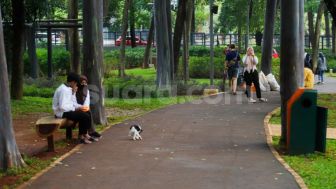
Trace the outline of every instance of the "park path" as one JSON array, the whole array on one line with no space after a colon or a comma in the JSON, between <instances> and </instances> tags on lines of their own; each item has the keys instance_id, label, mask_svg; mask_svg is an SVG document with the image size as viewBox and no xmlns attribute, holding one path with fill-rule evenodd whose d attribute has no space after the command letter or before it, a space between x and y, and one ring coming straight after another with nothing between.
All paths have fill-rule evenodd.
<instances>
[{"instance_id":1,"label":"park path","mask_svg":"<svg viewBox=\"0 0 336 189\"><path fill-rule=\"evenodd\" d=\"M222 94L215 97L194 101L190 103L174 105L166 108L154 111L136 119L119 124L112 127L103 133L103 139L93 144L81 146L79 150L65 159L61 163L30 183L26 188L37 189L90 189L94 188L103 189L206 189L292 189L299 188L293 177L274 157L267 146L263 122L267 113L279 106L280 102L279 94L275 92L263 93L269 99L269 103L248 104L246 100L242 95L232 96L228 94ZM140 122L144 129L142 141L132 141L127 136L130 124Z\"/></svg>"},{"instance_id":2,"label":"park path","mask_svg":"<svg viewBox=\"0 0 336 189\"><path fill-rule=\"evenodd\" d=\"M319 93L336 93L336 77L326 77L325 75L325 80L324 84L318 84L320 85L315 84L314 89L318 90ZM315 76L315 81L317 81L317 76Z\"/></svg>"}]
</instances>

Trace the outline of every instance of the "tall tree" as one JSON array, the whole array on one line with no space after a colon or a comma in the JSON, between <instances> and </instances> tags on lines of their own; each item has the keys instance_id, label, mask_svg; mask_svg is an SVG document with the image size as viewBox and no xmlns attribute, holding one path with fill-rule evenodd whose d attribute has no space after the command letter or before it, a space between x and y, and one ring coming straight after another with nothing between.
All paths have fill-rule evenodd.
<instances>
[{"instance_id":1,"label":"tall tree","mask_svg":"<svg viewBox=\"0 0 336 189\"><path fill-rule=\"evenodd\" d=\"M319 47L321 27L322 16L323 14L325 5L323 0L321 0L320 3L318 10L318 11L315 24L313 41L312 44L312 60L313 68L314 72L315 72L317 65L318 55Z\"/></svg>"},{"instance_id":2,"label":"tall tree","mask_svg":"<svg viewBox=\"0 0 336 189\"><path fill-rule=\"evenodd\" d=\"M277 6L277 0L267 0L266 7L265 19L264 28L263 43L262 56L262 60L261 69L265 75L268 75L272 70L271 71L272 65L272 56L273 42L274 28L275 18Z\"/></svg>"},{"instance_id":3,"label":"tall tree","mask_svg":"<svg viewBox=\"0 0 336 189\"><path fill-rule=\"evenodd\" d=\"M281 59L280 68L281 100L281 126L282 133L280 142L282 146L286 145L287 139L287 102L294 93L301 85L301 83L303 76L302 72L303 68L303 59L302 52L304 47L303 45L303 39L301 31L303 22L304 18L300 16L300 8L304 8L303 7L304 0L281 0Z\"/></svg>"},{"instance_id":4,"label":"tall tree","mask_svg":"<svg viewBox=\"0 0 336 189\"><path fill-rule=\"evenodd\" d=\"M184 27L185 29L183 35L183 70L184 80L186 84L189 79L189 45L191 29L192 25L192 21L194 9L194 2L193 0L189 0L186 5L186 18L184 23Z\"/></svg>"},{"instance_id":5,"label":"tall tree","mask_svg":"<svg viewBox=\"0 0 336 189\"><path fill-rule=\"evenodd\" d=\"M20 153L16 144L14 133L12 125L12 120L10 100L9 89L9 83L8 79L6 59L4 46L3 29L2 24L0 24L0 55L1 53L0 60L0 107L0 147L0 170L6 170L12 167L20 167L25 165ZM0 12L0 20L2 20L1 11Z\"/></svg>"},{"instance_id":6,"label":"tall tree","mask_svg":"<svg viewBox=\"0 0 336 189\"><path fill-rule=\"evenodd\" d=\"M79 36L78 29L76 28L72 28L68 30L69 33L68 38L69 36L69 40L70 60L70 70L79 74L80 72L80 53L79 40ZM78 0L68 0L68 18L71 19L78 19ZM74 23L77 23L77 21L74 21Z\"/></svg>"},{"instance_id":7,"label":"tall tree","mask_svg":"<svg viewBox=\"0 0 336 189\"><path fill-rule=\"evenodd\" d=\"M21 99L23 95L23 71L24 69L23 58L25 38L25 15L24 0L11 0L12 4L13 18L13 33L15 33L15 35L12 40L12 74L13 72L11 83L11 95L12 99Z\"/></svg>"},{"instance_id":8,"label":"tall tree","mask_svg":"<svg viewBox=\"0 0 336 189\"><path fill-rule=\"evenodd\" d=\"M125 66L126 62L125 51L126 39L128 24L128 9L130 5L130 0L125 0L123 14L123 21L121 41L120 54L119 71L119 77L124 78L126 74L125 73Z\"/></svg>"},{"instance_id":9,"label":"tall tree","mask_svg":"<svg viewBox=\"0 0 336 189\"><path fill-rule=\"evenodd\" d=\"M142 67L144 68L148 68L149 67L149 63L151 56L151 48L154 36L154 15L151 20L151 22L149 31L148 35L146 48L145 50L144 59Z\"/></svg>"},{"instance_id":10,"label":"tall tree","mask_svg":"<svg viewBox=\"0 0 336 189\"><path fill-rule=\"evenodd\" d=\"M130 0L129 9L129 22L130 28L131 44L132 48L136 47L136 43L135 28L135 6L133 0Z\"/></svg>"},{"instance_id":11,"label":"tall tree","mask_svg":"<svg viewBox=\"0 0 336 189\"><path fill-rule=\"evenodd\" d=\"M174 65L174 74L176 77L178 70L181 43L184 30L184 25L186 17L186 5L188 0L179 0L178 7L178 9L175 24L173 40L173 49L174 57L173 55Z\"/></svg>"},{"instance_id":12,"label":"tall tree","mask_svg":"<svg viewBox=\"0 0 336 189\"><path fill-rule=\"evenodd\" d=\"M330 33L331 35L330 28L329 13L327 9L326 8L324 12L325 24L325 32L326 42L327 48L330 48L330 38L331 37Z\"/></svg>"},{"instance_id":13,"label":"tall tree","mask_svg":"<svg viewBox=\"0 0 336 189\"><path fill-rule=\"evenodd\" d=\"M104 77L103 62L103 0L84 0L83 3L83 68L84 74L88 77L89 83L90 94L92 97L91 109L94 122L98 124L106 124L107 122L105 114L104 101L104 96L103 83L102 78Z\"/></svg>"},{"instance_id":14,"label":"tall tree","mask_svg":"<svg viewBox=\"0 0 336 189\"><path fill-rule=\"evenodd\" d=\"M170 89L171 87L173 75L173 53L172 42L171 21L170 0L163 1L159 0L155 0L154 6L155 8L155 18L157 45L157 73L156 84L159 89Z\"/></svg>"}]
</instances>

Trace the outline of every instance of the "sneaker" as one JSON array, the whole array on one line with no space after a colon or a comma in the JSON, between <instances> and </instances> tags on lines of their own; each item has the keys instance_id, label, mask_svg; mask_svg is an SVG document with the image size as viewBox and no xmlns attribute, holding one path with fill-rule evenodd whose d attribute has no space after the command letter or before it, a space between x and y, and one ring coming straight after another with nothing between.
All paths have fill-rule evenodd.
<instances>
[{"instance_id":1,"label":"sneaker","mask_svg":"<svg viewBox=\"0 0 336 189\"><path fill-rule=\"evenodd\" d=\"M95 132L89 134L90 136L98 139L102 138L102 135L95 131Z\"/></svg>"},{"instance_id":2,"label":"sneaker","mask_svg":"<svg viewBox=\"0 0 336 189\"><path fill-rule=\"evenodd\" d=\"M81 138L80 138L79 142L82 144L91 144L92 142L85 137Z\"/></svg>"},{"instance_id":3,"label":"sneaker","mask_svg":"<svg viewBox=\"0 0 336 189\"><path fill-rule=\"evenodd\" d=\"M259 98L259 101L262 102L267 102L267 99L265 98Z\"/></svg>"},{"instance_id":4,"label":"sneaker","mask_svg":"<svg viewBox=\"0 0 336 189\"><path fill-rule=\"evenodd\" d=\"M252 98L249 98L248 101L250 103L255 103L257 101Z\"/></svg>"},{"instance_id":5,"label":"sneaker","mask_svg":"<svg viewBox=\"0 0 336 189\"><path fill-rule=\"evenodd\" d=\"M97 138L93 137L88 134L86 134L85 137L86 139L92 142L98 142L99 140Z\"/></svg>"}]
</instances>

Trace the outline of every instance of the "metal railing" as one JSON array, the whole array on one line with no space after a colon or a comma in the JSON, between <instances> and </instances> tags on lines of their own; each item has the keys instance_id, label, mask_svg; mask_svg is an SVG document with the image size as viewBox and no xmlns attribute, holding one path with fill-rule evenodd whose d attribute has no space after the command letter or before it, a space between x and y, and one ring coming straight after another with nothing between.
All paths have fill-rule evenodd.
<instances>
[{"instance_id":1,"label":"metal railing","mask_svg":"<svg viewBox=\"0 0 336 189\"><path fill-rule=\"evenodd\" d=\"M238 44L238 34L214 34L214 39L215 45L220 46L230 44ZM52 42L54 46L62 46L67 47L67 30L63 29L52 29ZM208 33L192 33L190 39L191 45L198 46L210 46L210 37ZM104 43L104 47L115 47L117 39L121 36L121 32L104 31L103 34ZM46 30L38 30L36 33L36 41L38 47L43 47L47 40L47 34ZM319 49L328 49L332 48L332 36L320 36L320 40ZM136 36L143 40L147 40L148 34L148 30L143 30L141 31L136 31ZM274 47L280 47L280 35L275 33L273 41ZM249 45L254 46L256 45L255 35L251 34L249 38ZM305 35L305 48L311 48L311 44L309 42L309 35ZM79 29L80 43L82 42L82 31ZM245 34L241 36L242 41L242 45L244 45ZM155 44L155 37L154 42Z\"/></svg>"}]
</instances>

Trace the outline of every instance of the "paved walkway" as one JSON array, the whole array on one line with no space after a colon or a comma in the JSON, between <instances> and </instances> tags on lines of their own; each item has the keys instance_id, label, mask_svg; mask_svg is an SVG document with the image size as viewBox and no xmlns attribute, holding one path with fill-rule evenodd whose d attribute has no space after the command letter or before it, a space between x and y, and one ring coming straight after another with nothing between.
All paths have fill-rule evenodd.
<instances>
[{"instance_id":1,"label":"paved walkway","mask_svg":"<svg viewBox=\"0 0 336 189\"><path fill-rule=\"evenodd\" d=\"M336 77L326 77L326 74L324 80L325 78L324 84L318 84L320 85L315 84L314 88L318 90L319 93L336 93ZM317 81L317 76L315 76L315 81Z\"/></svg>"},{"instance_id":2,"label":"paved walkway","mask_svg":"<svg viewBox=\"0 0 336 189\"><path fill-rule=\"evenodd\" d=\"M264 132L263 121L267 113L280 105L280 98L278 93L267 93L266 95L269 99L269 103L248 104L245 98L240 96L219 95L215 104L209 104L210 98L206 98L200 105L198 100L187 104L171 106L167 108L155 111L135 120L116 125L104 132L104 138L99 142L93 144L81 146L80 150L67 158L60 164L31 183L27 188L36 189L90 189L94 188L103 189L186 189L281 189L292 189L299 188L293 177L274 157L267 146ZM132 141L127 136L130 124L137 121L143 125L142 141Z\"/></svg>"}]
</instances>

